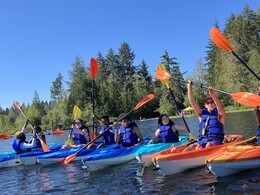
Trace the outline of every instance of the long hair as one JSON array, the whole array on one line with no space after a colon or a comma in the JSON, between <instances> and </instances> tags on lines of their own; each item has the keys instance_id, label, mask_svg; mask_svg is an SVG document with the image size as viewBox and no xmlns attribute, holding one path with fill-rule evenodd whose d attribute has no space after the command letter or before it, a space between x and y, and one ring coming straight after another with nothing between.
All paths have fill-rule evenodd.
<instances>
[{"instance_id":1,"label":"long hair","mask_svg":"<svg viewBox=\"0 0 260 195\"><path fill-rule=\"evenodd\" d=\"M167 114L161 114L158 119L158 126L159 126L163 125L162 120L163 117L166 116L169 118L169 125L171 126L175 124L169 117Z\"/></svg>"}]
</instances>

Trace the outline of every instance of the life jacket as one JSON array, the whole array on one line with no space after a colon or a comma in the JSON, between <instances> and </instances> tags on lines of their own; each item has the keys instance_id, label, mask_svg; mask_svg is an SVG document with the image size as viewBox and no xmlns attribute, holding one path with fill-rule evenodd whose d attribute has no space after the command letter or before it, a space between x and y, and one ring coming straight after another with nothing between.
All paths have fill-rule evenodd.
<instances>
[{"instance_id":1,"label":"life jacket","mask_svg":"<svg viewBox=\"0 0 260 195\"><path fill-rule=\"evenodd\" d=\"M160 128L160 133L158 137L161 141L161 142L166 143L178 142L179 141L178 137L174 131L172 130L172 126L168 124L169 125L161 125Z\"/></svg>"},{"instance_id":2,"label":"life jacket","mask_svg":"<svg viewBox=\"0 0 260 195\"><path fill-rule=\"evenodd\" d=\"M131 123L126 127L125 127L122 125L121 125L119 130L120 132L120 137L121 145L124 147L131 147L135 145L137 142L138 144L138 137L134 132L133 134L132 130L134 126L134 123L133 122L129 122Z\"/></svg>"},{"instance_id":3,"label":"life jacket","mask_svg":"<svg viewBox=\"0 0 260 195\"><path fill-rule=\"evenodd\" d=\"M39 138L37 136L35 142L36 140L35 145L34 149L35 148L42 148L42 146ZM40 133L42 132L38 133L38 135L41 139L42 137L42 133Z\"/></svg>"},{"instance_id":4,"label":"life jacket","mask_svg":"<svg viewBox=\"0 0 260 195\"><path fill-rule=\"evenodd\" d=\"M109 127L114 123L110 122L106 128L105 128L103 125L101 128L101 132L103 136L104 143L107 145L111 145L115 143L114 135L115 135L113 130L112 128L108 131L104 132L105 130L105 129Z\"/></svg>"},{"instance_id":5,"label":"life jacket","mask_svg":"<svg viewBox=\"0 0 260 195\"><path fill-rule=\"evenodd\" d=\"M25 151L21 149L20 144L25 142L26 143L28 142L24 141L23 141L19 139L15 139L13 142L13 145L12 146L16 153L16 154L20 154L31 151L31 149L26 149Z\"/></svg>"},{"instance_id":6,"label":"life jacket","mask_svg":"<svg viewBox=\"0 0 260 195\"><path fill-rule=\"evenodd\" d=\"M74 134L73 132L74 138L73 140L76 145L82 144L86 144L87 142L85 135L83 135L77 132L75 132ZM89 137L89 129L87 127L83 126L82 126L78 129L83 130L83 129L87 130L88 135Z\"/></svg>"},{"instance_id":7,"label":"life jacket","mask_svg":"<svg viewBox=\"0 0 260 195\"><path fill-rule=\"evenodd\" d=\"M35 142L36 140L35 145L34 149L35 148L41 148L42 147L41 144L40 139L36 138Z\"/></svg>"},{"instance_id":8,"label":"life jacket","mask_svg":"<svg viewBox=\"0 0 260 195\"><path fill-rule=\"evenodd\" d=\"M203 109L202 110L202 120L199 125L200 131L199 139L201 140L205 139L212 140L219 140L223 141L224 137L224 127L222 123L218 120L218 111L216 107L211 113L205 108Z\"/></svg>"}]
</instances>

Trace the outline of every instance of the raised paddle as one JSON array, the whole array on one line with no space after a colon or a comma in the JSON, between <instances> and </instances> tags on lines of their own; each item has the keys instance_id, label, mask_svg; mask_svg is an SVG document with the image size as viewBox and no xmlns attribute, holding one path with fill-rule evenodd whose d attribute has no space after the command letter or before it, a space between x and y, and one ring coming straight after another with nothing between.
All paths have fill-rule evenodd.
<instances>
[{"instance_id":1,"label":"raised paddle","mask_svg":"<svg viewBox=\"0 0 260 195\"><path fill-rule=\"evenodd\" d=\"M106 132L112 128L112 126L110 126L103 131L103 132L93 139L87 144L75 153L71 155L70 155L64 160L64 164L67 164L76 157L78 153L85 149L87 147L97 139L99 138ZM150 94L148 95L144 98L131 110L115 122L116 125L119 122L133 111L138 109L139 108L143 105L150 101L150 100L154 98L154 94Z\"/></svg>"},{"instance_id":2,"label":"raised paddle","mask_svg":"<svg viewBox=\"0 0 260 195\"><path fill-rule=\"evenodd\" d=\"M216 45L220 48L229 52L235 56L251 73L260 81L260 77L248 66L246 62L239 57L233 50L231 45L224 35L215 27L212 27L210 31L210 35L212 40L215 44Z\"/></svg>"},{"instance_id":3,"label":"raised paddle","mask_svg":"<svg viewBox=\"0 0 260 195\"><path fill-rule=\"evenodd\" d=\"M82 113L80 109L76 104L73 109L73 116L75 121L76 119L81 117L81 113ZM65 141L65 145L71 145L72 143L71 136L72 138L73 127L70 132L70 138Z\"/></svg>"},{"instance_id":4,"label":"raised paddle","mask_svg":"<svg viewBox=\"0 0 260 195\"><path fill-rule=\"evenodd\" d=\"M176 112L178 112L178 108L176 100L173 92L170 87L169 83L169 79L159 79L169 90L175 105L176 105ZM184 117L183 116L181 117L189 134L190 141L191 140L196 140L196 138L192 135ZM166 71L166 67L162 64L159 64L157 67L157 69L161 70Z\"/></svg>"},{"instance_id":5,"label":"raised paddle","mask_svg":"<svg viewBox=\"0 0 260 195\"><path fill-rule=\"evenodd\" d=\"M260 96L259 96L256 94L247 92L243 92L231 93L224 91L216 89L212 89L214 90L221 93L230 95L235 101L245 106L253 107L260 106ZM172 77L168 72L158 69L156 71L156 78L166 80L164 79L169 79L171 78L181 82L188 83L188 81L183 80L179 78ZM199 86L199 87L207 89L208 87L203 84L199 84L193 83L193 85Z\"/></svg>"},{"instance_id":6,"label":"raised paddle","mask_svg":"<svg viewBox=\"0 0 260 195\"><path fill-rule=\"evenodd\" d=\"M51 150L49 148L39 136L36 132L36 135L40 141L42 148L44 152L48 152ZM14 100L14 105L16 109L20 110L20 111L26 120L28 120L28 119L21 109L17 101ZM35 130L30 122L31 129L32 128L35 132Z\"/></svg>"},{"instance_id":7,"label":"raised paddle","mask_svg":"<svg viewBox=\"0 0 260 195\"><path fill-rule=\"evenodd\" d=\"M94 81L98 71L98 66L97 61L93 58L91 58L90 61L90 75L92 79L92 112L94 115L95 111L95 92L94 94L95 90L95 81ZM94 116L92 119L92 132L91 139L95 138L94 125L95 127L94 120Z\"/></svg>"}]
</instances>

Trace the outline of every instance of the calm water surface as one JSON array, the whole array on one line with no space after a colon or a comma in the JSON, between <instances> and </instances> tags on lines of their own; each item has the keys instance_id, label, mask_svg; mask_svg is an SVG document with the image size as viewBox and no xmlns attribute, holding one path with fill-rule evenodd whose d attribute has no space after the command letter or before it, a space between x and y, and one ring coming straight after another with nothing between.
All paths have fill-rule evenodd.
<instances>
[{"instance_id":1,"label":"calm water surface","mask_svg":"<svg viewBox=\"0 0 260 195\"><path fill-rule=\"evenodd\" d=\"M4 168L0 169L0 194L80 194L221 194L260 194L260 169L251 170L222 178L218 178L208 172L205 166L169 176L162 176L159 171L154 171L152 167L144 168L136 162L138 160L133 160L127 163L109 168L105 170L94 172L89 172L82 168L80 161L72 162L68 165L63 165L59 164L47 166L38 165L28 166L20 166L12 168ZM256 122L252 111L247 112L227 114L226 133L242 134L247 138L256 135ZM149 137L153 137L157 120L149 120L141 122L137 122L144 136ZM193 135L197 136L197 129L191 127L197 127L199 120L195 117L185 117ZM0 141L0 153L10 151L13 139ZM47 136L48 143L64 143L67 138L66 136ZM181 119L173 119L178 124L183 124Z\"/></svg>"}]
</instances>

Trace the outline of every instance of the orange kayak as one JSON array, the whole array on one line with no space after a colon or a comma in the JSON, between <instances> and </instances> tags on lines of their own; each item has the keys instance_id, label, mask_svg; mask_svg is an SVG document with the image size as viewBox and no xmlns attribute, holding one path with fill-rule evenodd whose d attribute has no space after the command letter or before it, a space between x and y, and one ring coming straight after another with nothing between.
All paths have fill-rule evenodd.
<instances>
[{"instance_id":1,"label":"orange kayak","mask_svg":"<svg viewBox=\"0 0 260 195\"><path fill-rule=\"evenodd\" d=\"M216 153L226 146L238 143L243 139L243 135L225 135L225 143L221 145L213 146L206 148L196 150L188 151L184 151L185 148L186 150L187 145L178 146L173 148L168 149L158 153L157 153L151 157L156 167L159 168L160 172L164 175L169 175L174 174L193 168L205 165L205 159L209 156L215 153Z\"/></svg>"},{"instance_id":2,"label":"orange kayak","mask_svg":"<svg viewBox=\"0 0 260 195\"><path fill-rule=\"evenodd\" d=\"M0 140L8 139L11 138L11 135L3 133L1 133L0 136Z\"/></svg>"},{"instance_id":3,"label":"orange kayak","mask_svg":"<svg viewBox=\"0 0 260 195\"><path fill-rule=\"evenodd\" d=\"M52 135L58 136L62 135L66 135L66 132L62 130L58 129L54 131L53 130Z\"/></svg>"},{"instance_id":4,"label":"orange kayak","mask_svg":"<svg viewBox=\"0 0 260 195\"><path fill-rule=\"evenodd\" d=\"M244 142L240 144L232 145L222 149L220 153L210 156L205 160L210 171L216 175L221 177L236 173L244 170L257 168L260 167L260 146L256 146L253 141L249 142L251 143L245 142ZM251 140L252 140L256 139L255 138L254 136Z\"/></svg>"}]
</instances>

